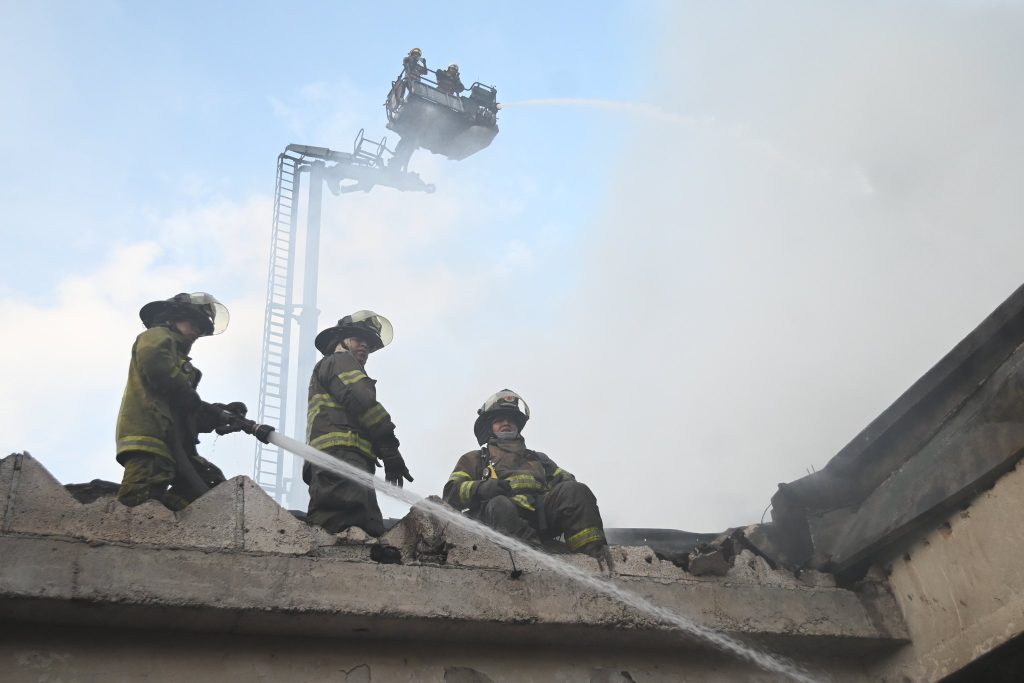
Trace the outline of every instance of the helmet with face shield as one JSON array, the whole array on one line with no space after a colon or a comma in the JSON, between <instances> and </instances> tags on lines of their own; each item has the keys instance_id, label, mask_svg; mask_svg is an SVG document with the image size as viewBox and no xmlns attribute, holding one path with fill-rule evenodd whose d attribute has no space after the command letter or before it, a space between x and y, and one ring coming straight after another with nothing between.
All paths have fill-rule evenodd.
<instances>
[{"instance_id":1,"label":"helmet with face shield","mask_svg":"<svg viewBox=\"0 0 1024 683\"><path fill-rule=\"evenodd\" d=\"M393 326L387 318L370 310L361 310L339 319L337 324L321 331L315 339L315 345L325 356L334 352L339 342L349 337L359 337L365 339L369 345L370 354L390 344L394 337Z\"/></svg>"},{"instance_id":2,"label":"helmet with face shield","mask_svg":"<svg viewBox=\"0 0 1024 683\"><path fill-rule=\"evenodd\" d=\"M481 445L487 442L493 434L492 429L493 422L500 417L507 417L516 423L517 427L521 431L530 417L530 411L529 407L523 398L515 392L506 388L494 394L486 400L478 411L478 416L474 424L474 434Z\"/></svg>"},{"instance_id":3,"label":"helmet with face shield","mask_svg":"<svg viewBox=\"0 0 1024 683\"><path fill-rule=\"evenodd\" d=\"M139 316L145 326L149 328L170 322L186 320L196 324L202 336L215 335L224 331L228 325L230 317L228 309L211 294L204 292L180 293L168 299L149 302L140 309Z\"/></svg>"}]
</instances>

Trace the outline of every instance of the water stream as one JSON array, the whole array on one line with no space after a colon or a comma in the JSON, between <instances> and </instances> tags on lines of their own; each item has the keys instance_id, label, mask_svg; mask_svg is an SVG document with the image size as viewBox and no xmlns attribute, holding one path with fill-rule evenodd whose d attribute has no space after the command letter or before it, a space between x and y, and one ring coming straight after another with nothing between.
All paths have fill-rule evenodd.
<instances>
[{"instance_id":1,"label":"water stream","mask_svg":"<svg viewBox=\"0 0 1024 683\"><path fill-rule=\"evenodd\" d=\"M711 117L702 118L687 117L655 105L644 103L593 98L548 98L544 99L523 100L499 104L501 110L512 108L523 107L552 106L586 107L620 111L672 123L693 126L708 125L714 123Z\"/></svg>"},{"instance_id":2,"label":"water stream","mask_svg":"<svg viewBox=\"0 0 1024 683\"><path fill-rule=\"evenodd\" d=\"M653 603L647 599L614 583L603 576L588 572L499 532L476 521L445 505L437 504L408 489L395 487L372 475L351 466L306 444L275 431L270 433L270 442L318 466L332 470L347 478L411 505L417 505L434 516L486 538L502 547L526 556L562 576L612 598L624 604L752 663L766 671L780 674L802 683L810 683L815 679L795 664L777 656L750 647L731 637L696 623L684 616Z\"/></svg>"}]
</instances>

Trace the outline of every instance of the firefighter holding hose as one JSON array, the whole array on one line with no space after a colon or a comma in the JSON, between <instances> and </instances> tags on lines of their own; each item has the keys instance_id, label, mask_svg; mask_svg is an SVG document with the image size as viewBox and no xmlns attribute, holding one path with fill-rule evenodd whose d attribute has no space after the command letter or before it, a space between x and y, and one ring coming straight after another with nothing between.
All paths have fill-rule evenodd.
<instances>
[{"instance_id":1,"label":"firefighter holding hose","mask_svg":"<svg viewBox=\"0 0 1024 683\"><path fill-rule=\"evenodd\" d=\"M227 327L229 316L227 308L209 293L179 293L170 299L148 302L139 314L146 329L137 337L132 349L128 375L116 426L116 459L124 468L123 479L116 498L126 506L135 506L152 499L173 510L179 510L225 479L222 471L197 453L198 434L213 431L224 434L243 429L237 418L244 418L247 409L244 403L210 404L201 399L196 389L203 374L191 363L190 348L199 337L219 334Z\"/></svg>"}]
</instances>

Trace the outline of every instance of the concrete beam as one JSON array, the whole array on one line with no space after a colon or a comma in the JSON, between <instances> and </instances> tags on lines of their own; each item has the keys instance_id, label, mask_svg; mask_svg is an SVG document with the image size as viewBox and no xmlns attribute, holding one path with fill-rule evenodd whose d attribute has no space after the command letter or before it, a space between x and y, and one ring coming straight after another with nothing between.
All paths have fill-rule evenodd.
<instances>
[{"instance_id":1,"label":"concrete beam","mask_svg":"<svg viewBox=\"0 0 1024 683\"><path fill-rule=\"evenodd\" d=\"M685 638L606 596L581 588L550 572L528 571L514 580L507 571L445 566L380 565L372 562L317 557L223 552L101 544L62 539L9 535L0 537L0 607L4 619L149 628L153 627L302 636L336 636L363 633L376 637L453 639L477 642L504 638L572 644L577 638L677 647ZM839 589L764 585L750 581L663 581L622 577L615 582L708 628L739 635L790 641L791 648L823 638L833 641L859 641L864 648L891 647L907 637L891 599L884 594L870 597Z\"/></svg>"},{"instance_id":2,"label":"concrete beam","mask_svg":"<svg viewBox=\"0 0 1024 683\"><path fill-rule=\"evenodd\" d=\"M863 503L853 510L839 510L822 516L810 515L808 520L818 562L827 563L828 568L841 572L858 564L922 525L933 524L936 517L970 500L1015 464L1024 450L1024 354L1023 348L1017 350L947 421L927 443L871 493Z\"/></svg>"},{"instance_id":3,"label":"concrete beam","mask_svg":"<svg viewBox=\"0 0 1024 683\"><path fill-rule=\"evenodd\" d=\"M876 529L876 520L851 521L855 510L864 505L869 517L874 504L868 499L881 489L894 487L889 482L917 455L935 447L938 432L945 431L955 418L971 412L980 388L982 392L1010 362L1024 340L1024 289L1023 285L834 457L821 471L782 485L772 499L772 517L776 527L771 534L776 559L795 567L820 566L831 555L840 559L840 566L847 567L872 552L872 532L877 550L895 538L890 529ZM989 474L972 477L980 486L995 480L1008 457L1003 457ZM932 480L927 487L941 485L951 498L965 489ZM905 488L877 506L885 511L890 503L899 502L902 494L920 487ZM898 533L914 531L911 525L899 525ZM1018 403L1016 416L1008 421L1022 422ZM819 547L820 539L827 539L829 549ZM847 541L840 542L835 536L847 534ZM941 512L929 505L928 514ZM813 533L808 523L818 526ZM951 463L944 461L940 471Z\"/></svg>"},{"instance_id":4,"label":"concrete beam","mask_svg":"<svg viewBox=\"0 0 1024 683\"><path fill-rule=\"evenodd\" d=\"M1019 467L998 481L993 488L977 497L967 509L955 511L928 533L921 533L887 564L889 581L912 638L912 644L877 667L875 675L893 680L939 680L958 671L980 657L1024 633L1024 565L1020 560L1020 548L1024 546L1024 468Z\"/></svg>"}]
</instances>

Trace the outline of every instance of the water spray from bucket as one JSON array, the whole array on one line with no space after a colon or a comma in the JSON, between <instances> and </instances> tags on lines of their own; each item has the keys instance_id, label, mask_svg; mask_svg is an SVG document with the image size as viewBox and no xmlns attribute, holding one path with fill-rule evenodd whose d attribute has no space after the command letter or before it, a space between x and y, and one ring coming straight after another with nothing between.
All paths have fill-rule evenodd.
<instances>
[{"instance_id":1,"label":"water spray from bucket","mask_svg":"<svg viewBox=\"0 0 1024 683\"><path fill-rule=\"evenodd\" d=\"M497 104L500 110L529 107L579 107L615 111L686 128L695 131L711 132L726 139L735 141L750 151L774 160L808 177L817 179L830 177L828 170L786 151L774 142L760 137L746 125L729 124L713 116L696 117L683 115L656 105L647 103L595 98L546 98L540 99L523 100Z\"/></svg>"},{"instance_id":2,"label":"water spray from bucket","mask_svg":"<svg viewBox=\"0 0 1024 683\"><path fill-rule=\"evenodd\" d=\"M766 671L781 674L801 683L812 683L815 679L796 665L782 658L751 648L735 639L696 623L681 615L658 605L599 576L592 574L507 536L445 505L437 504L410 490L395 487L372 475L349 465L304 443L295 440L276 431L266 434L269 442L298 456L313 464L333 471L364 486L375 489L388 496L412 505L416 505L430 514L471 532L482 536L504 548L527 556L539 564L561 575L624 604L752 663Z\"/></svg>"},{"instance_id":3,"label":"water spray from bucket","mask_svg":"<svg viewBox=\"0 0 1024 683\"><path fill-rule=\"evenodd\" d=\"M670 123L693 126L706 125L713 122L711 118L703 119L688 117L652 104L592 98L549 98L545 99L522 100L508 103L500 103L499 108L503 110L508 108L550 106L577 107L588 107L625 112Z\"/></svg>"}]
</instances>

